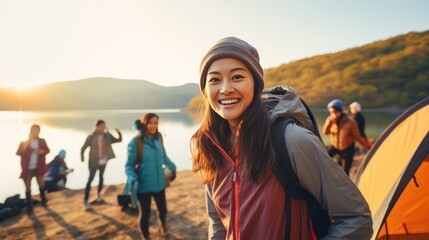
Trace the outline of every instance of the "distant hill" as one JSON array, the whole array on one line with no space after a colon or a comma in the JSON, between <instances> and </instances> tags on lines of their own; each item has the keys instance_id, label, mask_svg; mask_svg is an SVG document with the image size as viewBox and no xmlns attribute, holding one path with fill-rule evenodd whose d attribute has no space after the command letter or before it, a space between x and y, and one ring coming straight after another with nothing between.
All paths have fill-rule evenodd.
<instances>
[{"instance_id":1,"label":"distant hill","mask_svg":"<svg viewBox=\"0 0 429 240\"><path fill-rule=\"evenodd\" d=\"M182 108L186 107L191 98L199 94L199 89L197 84L187 84L180 86L170 87L166 87L142 80L132 80L98 77L80 80L54 83L42 85L21 91L22 92L6 88L0 88L0 110L17 110L21 108L24 110L52 110L75 109L114 109L165 108Z\"/></svg>"},{"instance_id":2,"label":"distant hill","mask_svg":"<svg viewBox=\"0 0 429 240\"><path fill-rule=\"evenodd\" d=\"M309 105L317 107L324 107L331 99L340 98L347 104L358 100L365 107L407 107L429 96L429 31L423 32L412 32L385 40L331 54L326 54L284 64L278 67L265 70L266 87L281 84L287 84L293 87Z\"/></svg>"}]
</instances>

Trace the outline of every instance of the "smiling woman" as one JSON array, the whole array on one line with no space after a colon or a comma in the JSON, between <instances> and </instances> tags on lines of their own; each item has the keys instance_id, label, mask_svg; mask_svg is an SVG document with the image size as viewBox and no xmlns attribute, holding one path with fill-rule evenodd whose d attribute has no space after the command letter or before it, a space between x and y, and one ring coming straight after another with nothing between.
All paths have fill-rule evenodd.
<instances>
[{"instance_id":1,"label":"smiling woman","mask_svg":"<svg viewBox=\"0 0 429 240\"><path fill-rule=\"evenodd\" d=\"M252 73L244 63L233 58L224 58L215 61L211 64L208 70L208 74L206 80L206 95L211 108L223 118L227 120L232 127L237 127L240 121L240 118L244 112L249 106L253 100L254 92L254 81Z\"/></svg>"},{"instance_id":2,"label":"smiling woman","mask_svg":"<svg viewBox=\"0 0 429 240\"><path fill-rule=\"evenodd\" d=\"M282 132L272 132L271 123L293 118L292 114L299 114L309 119L300 109L305 109L297 95L290 97L283 97L274 108L279 110L268 112L261 100L261 94L264 85L263 70L260 64L258 51L248 43L235 37L229 37L219 40L207 53L200 64L200 89L205 99L206 105L202 123L191 139L191 146L194 172L200 173L206 186L206 203L209 222L209 239L316 239L316 235L320 237L344 239L345 238L368 239L371 234L371 217L368 206L356 187L338 165L332 161L322 143L315 134L295 123L287 125ZM299 180L301 186L315 200L295 199L286 184L282 185L281 178L277 179L275 168L285 162L284 156L288 156L289 164ZM318 231L311 221L309 205L318 202L337 224L328 223L323 231Z\"/></svg>"}]
</instances>

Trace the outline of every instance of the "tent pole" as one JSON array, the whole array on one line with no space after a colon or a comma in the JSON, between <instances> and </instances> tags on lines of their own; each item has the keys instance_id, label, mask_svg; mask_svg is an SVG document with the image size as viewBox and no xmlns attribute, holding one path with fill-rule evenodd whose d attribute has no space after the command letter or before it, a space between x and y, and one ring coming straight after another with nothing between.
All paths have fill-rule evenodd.
<instances>
[{"instance_id":1,"label":"tent pole","mask_svg":"<svg viewBox=\"0 0 429 240\"><path fill-rule=\"evenodd\" d=\"M386 238L386 240L389 240L390 239L389 236L387 222L386 220L385 224Z\"/></svg>"}]
</instances>

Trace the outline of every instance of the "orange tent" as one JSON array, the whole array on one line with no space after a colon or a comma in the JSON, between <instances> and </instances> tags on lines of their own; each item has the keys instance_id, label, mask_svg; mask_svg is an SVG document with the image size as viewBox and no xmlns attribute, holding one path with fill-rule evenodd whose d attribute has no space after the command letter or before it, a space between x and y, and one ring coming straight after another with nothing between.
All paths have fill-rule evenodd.
<instances>
[{"instance_id":1,"label":"orange tent","mask_svg":"<svg viewBox=\"0 0 429 240\"><path fill-rule=\"evenodd\" d=\"M368 153L357 173L354 181L368 202L372 213L374 234L372 239L413 239L429 239L429 96L420 102L408 109L396 119L389 126L382 134Z\"/></svg>"}]
</instances>

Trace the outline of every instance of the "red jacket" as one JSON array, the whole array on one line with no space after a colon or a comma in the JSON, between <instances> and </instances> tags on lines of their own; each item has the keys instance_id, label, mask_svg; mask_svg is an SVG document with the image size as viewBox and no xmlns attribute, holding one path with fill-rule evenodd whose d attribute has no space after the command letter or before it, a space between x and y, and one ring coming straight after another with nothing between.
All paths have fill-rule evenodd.
<instances>
[{"instance_id":1,"label":"red jacket","mask_svg":"<svg viewBox=\"0 0 429 240\"><path fill-rule=\"evenodd\" d=\"M30 138L29 140L21 142L16 153L17 155L21 156L21 165L22 171L20 177L21 178L26 179L28 176L28 171L29 163L31 155L31 148L29 147L30 143ZM36 176L42 176L46 173L48 169L45 161L45 157L50 151L46 143L45 139L39 138L38 137L39 145L39 150L44 150L44 153L38 155L36 172Z\"/></svg>"},{"instance_id":2,"label":"red jacket","mask_svg":"<svg viewBox=\"0 0 429 240\"><path fill-rule=\"evenodd\" d=\"M314 196L323 208L329 212L329 216L335 220L335 224L331 224L327 236L323 239L370 239L373 233L371 213L368 205L359 190L337 163L330 158L320 139L307 129L311 129L312 125L304 106L292 89L288 87L288 92L283 96L272 94L265 94L267 98L276 99L280 98L278 104L269 113L270 121L274 122L278 117L291 117L297 120L305 129L293 123L287 125L285 132L285 138L286 146L292 166L302 186ZM206 201L209 220L209 239L216 240L233 239L235 227L238 229L238 239L283 239L285 230L284 201L286 194L269 168L263 175L260 181L255 184L245 177L240 170L236 168L235 156L229 157L222 148L218 146L223 155L222 161L223 167L217 170L217 175L213 183L206 184ZM291 220L291 239L307 240L312 238L309 230L307 212L303 203L294 201L291 204L292 213ZM233 208L237 205L238 211ZM213 139L213 144L218 145ZM238 221L234 222L237 215ZM234 183L234 171L236 176Z\"/></svg>"},{"instance_id":3,"label":"red jacket","mask_svg":"<svg viewBox=\"0 0 429 240\"><path fill-rule=\"evenodd\" d=\"M226 231L226 239L283 239L285 234L285 216L284 212L285 198L285 192L282 186L273 173L271 169L267 169L258 183L252 182L249 178L244 176L238 165L238 159L232 159L217 143L213 142L223 154L222 167L218 168L216 178L210 186L207 194L214 206L214 209L208 209L209 213L217 215L214 219L219 217L223 226ZM307 213L307 205L305 201L292 200L292 214L291 239L312 239L310 223Z\"/></svg>"}]
</instances>

